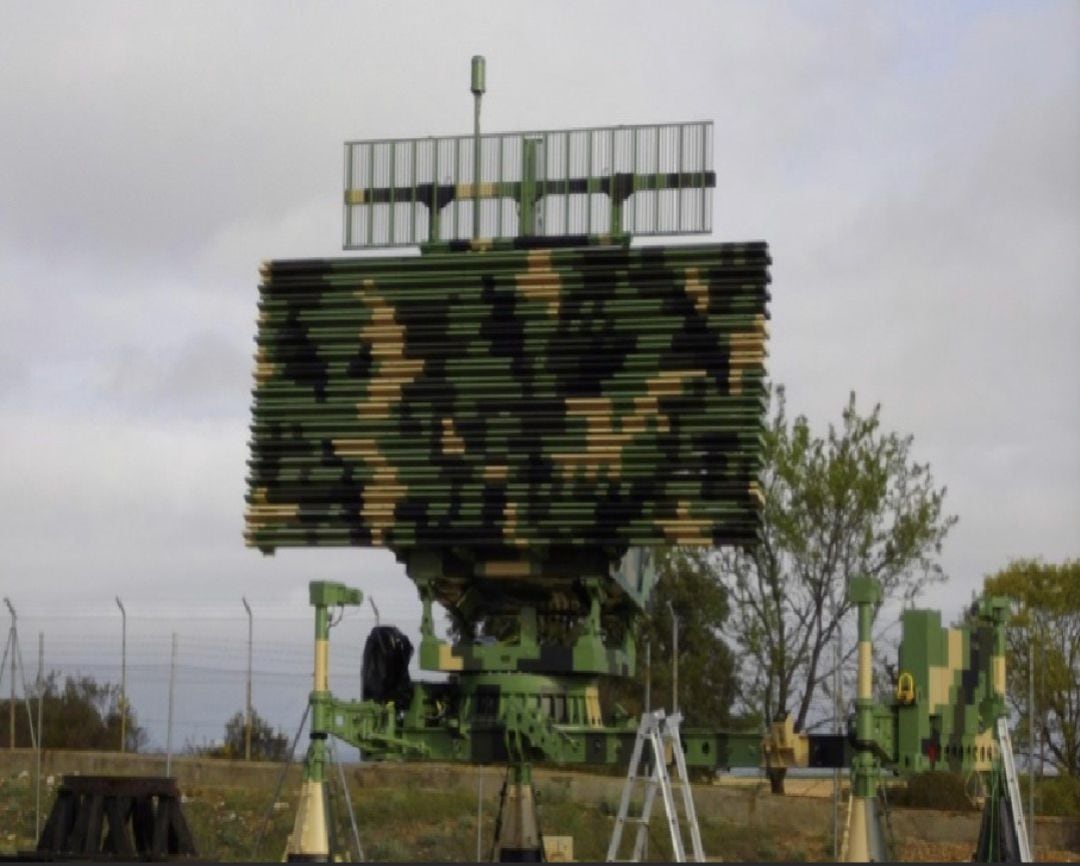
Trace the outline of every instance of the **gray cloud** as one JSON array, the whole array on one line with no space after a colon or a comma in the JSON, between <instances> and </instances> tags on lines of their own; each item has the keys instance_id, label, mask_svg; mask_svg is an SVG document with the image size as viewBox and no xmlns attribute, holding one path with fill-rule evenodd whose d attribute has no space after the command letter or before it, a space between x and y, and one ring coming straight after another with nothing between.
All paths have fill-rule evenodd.
<instances>
[{"instance_id":1,"label":"gray cloud","mask_svg":"<svg viewBox=\"0 0 1080 866\"><path fill-rule=\"evenodd\" d=\"M154 351L134 345L121 345L103 365L101 387L102 401L124 406L128 411L141 414L162 413L184 417L243 416L250 387L252 366L250 355L242 352L241 345L216 333L204 332L194 336L177 349L160 348Z\"/></svg>"}]
</instances>

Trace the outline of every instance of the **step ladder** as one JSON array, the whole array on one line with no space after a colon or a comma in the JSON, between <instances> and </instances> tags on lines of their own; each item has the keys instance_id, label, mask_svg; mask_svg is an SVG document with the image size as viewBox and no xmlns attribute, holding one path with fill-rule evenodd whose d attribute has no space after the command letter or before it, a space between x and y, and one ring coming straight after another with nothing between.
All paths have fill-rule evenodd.
<instances>
[{"instance_id":1,"label":"step ladder","mask_svg":"<svg viewBox=\"0 0 1080 866\"><path fill-rule=\"evenodd\" d=\"M690 832L692 862L704 862L705 858L680 736L681 714L676 712L667 717L662 709L643 714L639 725L617 816L606 859L615 863L626 824L637 824L632 860L624 862L640 862L644 854L651 811L658 788L663 799L671 838L674 862L688 862L687 853L673 789L678 788L681 793L684 820ZM635 785L640 782L645 784L642 811L638 816L628 815ZM674 782L669 773L666 760L666 747L670 748L675 774ZM641 772L647 744L649 751L648 761L652 771Z\"/></svg>"},{"instance_id":2,"label":"step ladder","mask_svg":"<svg viewBox=\"0 0 1080 866\"><path fill-rule=\"evenodd\" d=\"M1022 804L1008 724L1005 716L1000 716L997 720L997 737L1002 759L1008 797L1008 811L1019 850L1020 861L1026 863L1033 862L1028 836L1023 814Z\"/></svg>"}]
</instances>

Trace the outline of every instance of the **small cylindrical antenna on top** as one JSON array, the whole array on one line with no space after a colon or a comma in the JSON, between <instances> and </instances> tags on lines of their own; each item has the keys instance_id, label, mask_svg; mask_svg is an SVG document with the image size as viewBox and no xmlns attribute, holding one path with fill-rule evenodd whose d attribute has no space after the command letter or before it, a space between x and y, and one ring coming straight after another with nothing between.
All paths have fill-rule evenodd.
<instances>
[{"instance_id":1,"label":"small cylindrical antenna on top","mask_svg":"<svg viewBox=\"0 0 1080 866\"><path fill-rule=\"evenodd\" d=\"M474 95L480 97L485 91L485 58L479 54L472 57L471 66L472 73L471 78L471 90Z\"/></svg>"},{"instance_id":2,"label":"small cylindrical antenna on top","mask_svg":"<svg viewBox=\"0 0 1080 866\"><path fill-rule=\"evenodd\" d=\"M474 55L471 62L471 91L474 96L474 142L473 191L473 230L472 235L474 239L479 238L480 230L480 181L481 161L480 138L480 113L482 96L485 91L485 58L480 55Z\"/></svg>"}]
</instances>

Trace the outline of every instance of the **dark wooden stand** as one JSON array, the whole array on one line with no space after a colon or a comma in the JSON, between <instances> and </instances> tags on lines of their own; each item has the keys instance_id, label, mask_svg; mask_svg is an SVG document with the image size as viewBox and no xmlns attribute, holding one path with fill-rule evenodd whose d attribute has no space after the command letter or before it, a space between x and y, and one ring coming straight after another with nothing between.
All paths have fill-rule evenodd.
<instances>
[{"instance_id":1,"label":"dark wooden stand","mask_svg":"<svg viewBox=\"0 0 1080 866\"><path fill-rule=\"evenodd\" d=\"M37 844L36 854L39 859L149 860L159 861L197 857L194 841L182 811L180 796L175 779L166 777L94 776L64 776L55 801Z\"/></svg>"}]
</instances>

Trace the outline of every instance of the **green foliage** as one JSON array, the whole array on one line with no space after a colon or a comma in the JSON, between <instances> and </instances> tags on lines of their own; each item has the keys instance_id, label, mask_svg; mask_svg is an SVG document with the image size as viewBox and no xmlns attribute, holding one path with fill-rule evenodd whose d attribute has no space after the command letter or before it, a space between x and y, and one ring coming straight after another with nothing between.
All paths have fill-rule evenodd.
<instances>
[{"instance_id":1,"label":"green foliage","mask_svg":"<svg viewBox=\"0 0 1080 866\"><path fill-rule=\"evenodd\" d=\"M119 750L121 735L121 692L119 684L99 683L90 676L66 677L61 689L58 672L53 671L43 679L42 705L43 746L52 749ZM29 713L25 702L16 699L15 745L29 748L32 744L29 717L33 717L33 725L37 724L37 694L33 693L29 700ZM147 743L147 735L137 722L137 713L128 705L125 733L126 751L136 752ZM0 743L8 744L10 727L10 700L0 702Z\"/></svg>"},{"instance_id":2,"label":"green foliage","mask_svg":"<svg viewBox=\"0 0 1080 866\"><path fill-rule=\"evenodd\" d=\"M289 739L287 734L280 730L276 731L253 707L251 719L251 759L255 760L276 762L285 760L288 755ZM244 711L238 711L225 723L225 730L222 744L194 750L198 753L210 757L229 759L243 759L246 755L246 727Z\"/></svg>"},{"instance_id":3,"label":"green foliage","mask_svg":"<svg viewBox=\"0 0 1080 866\"><path fill-rule=\"evenodd\" d=\"M898 807L920 808L950 811L973 811L977 808L968 795L964 777L960 774L943 771L928 771L914 775L908 779L906 785L901 787L890 787L888 795L890 805Z\"/></svg>"},{"instance_id":4,"label":"green foliage","mask_svg":"<svg viewBox=\"0 0 1080 866\"><path fill-rule=\"evenodd\" d=\"M1034 652L1034 681L1036 760L1044 759L1061 773L1080 776L1080 559L1054 564L1027 559L1014 561L984 581L985 591L1010 597L1015 601L1013 627L1008 630L1007 692L1009 701L1020 720L1014 742L1025 755L1031 739L1029 696L1029 663Z\"/></svg>"},{"instance_id":5,"label":"green foliage","mask_svg":"<svg viewBox=\"0 0 1080 866\"><path fill-rule=\"evenodd\" d=\"M631 682L606 683L605 696L609 702L617 702L633 716L644 710L644 695L646 676L646 646L651 644L651 703L653 707L672 708L673 641L672 608L679 623L678 705L688 726L728 727L731 722L731 708L736 702L736 683L733 654L720 635L730 612L726 591L710 568L704 549L686 547L669 549L658 554L657 566L659 580L637 634L637 674Z\"/></svg>"},{"instance_id":6,"label":"green foliage","mask_svg":"<svg viewBox=\"0 0 1080 866\"><path fill-rule=\"evenodd\" d=\"M890 805L897 807L920 808L947 811L977 811L979 807L974 803L969 795L969 785L962 774L940 771L929 771L912 776L904 786L890 787L888 796ZM1043 816L1075 817L1080 814L1080 777L1061 775L1037 778L1035 790L1036 814ZM1026 811L1029 801L1029 775L1023 771L1018 778L1021 803Z\"/></svg>"},{"instance_id":7,"label":"green foliage","mask_svg":"<svg viewBox=\"0 0 1080 866\"><path fill-rule=\"evenodd\" d=\"M944 511L945 488L936 487L928 465L913 461L911 438L882 430L879 405L862 415L852 392L838 425L830 424L824 437L814 434L806 417L787 418L784 388L777 386L772 395L774 405L765 439L763 530L760 543L753 549L720 551L713 560L713 570L728 590L733 613L729 633L741 658L742 689L748 707L770 721L794 712L796 731L805 729L815 697L825 690L833 672L831 645L853 607L846 590L850 578L866 574L880 581L885 599L911 602L928 584L946 579L937 561L943 541L957 519Z\"/></svg>"},{"instance_id":8,"label":"green foliage","mask_svg":"<svg viewBox=\"0 0 1080 866\"><path fill-rule=\"evenodd\" d=\"M1067 775L1041 778L1036 782L1036 810L1038 814L1043 815L1074 818L1080 814L1080 777Z\"/></svg>"}]
</instances>

